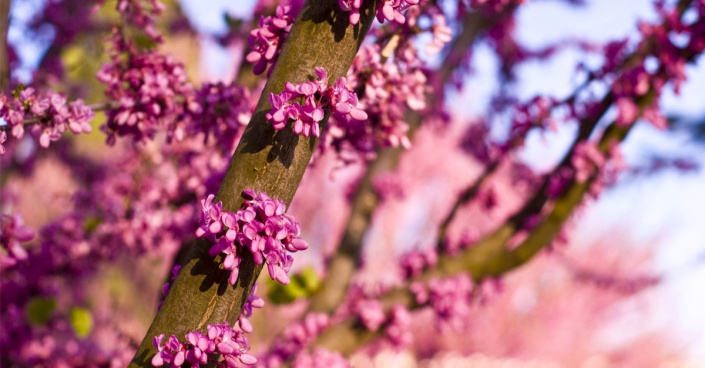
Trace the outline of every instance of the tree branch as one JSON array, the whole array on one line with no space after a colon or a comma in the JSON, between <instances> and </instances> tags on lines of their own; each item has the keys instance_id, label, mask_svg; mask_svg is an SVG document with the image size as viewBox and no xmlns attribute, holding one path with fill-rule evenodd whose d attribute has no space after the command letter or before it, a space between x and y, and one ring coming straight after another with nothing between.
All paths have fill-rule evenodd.
<instances>
[{"instance_id":1,"label":"tree branch","mask_svg":"<svg viewBox=\"0 0 705 368\"><path fill-rule=\"evenodd\" d=\"M298 83L314 77L314 67L324 67L332 80L345 75L374 18L374 2L366 1L358 25L350 27L347 13L342 12L335 1L310 1L306 2L292 28L253 115L233 156L216 198L223 203L223 210L236 211L244 201L240 194L246 188L265 191L271 196L290 203L313 153L317 139L295 135L290 127L276 132L264 117L269 108L268 95L282 91L286 82ZM248 250L243 252L238 281L234 287L227 284L228 272L220 269L220 257L213 258L208 255L209 243L200 240L192 246L186 261L129 367L151 366L150 360L157 350L152 346L152 337L161 334L182 336L192 330L205 331L206 325L227 322L234 325L261 269L254 262Z\"/></svg>"},{"instance_id":2,"label":"tree branch","mask_svg":"<svg viewBox=\"0 0 705 368\"><path fill-rule=\"evenodd\" d=\"M7 39L9 24L9 15L11 4L11 0L0 0L0 93L8 87L10 79L9 57L8 52L9 49Z\"/></svg>"}]
</instances>

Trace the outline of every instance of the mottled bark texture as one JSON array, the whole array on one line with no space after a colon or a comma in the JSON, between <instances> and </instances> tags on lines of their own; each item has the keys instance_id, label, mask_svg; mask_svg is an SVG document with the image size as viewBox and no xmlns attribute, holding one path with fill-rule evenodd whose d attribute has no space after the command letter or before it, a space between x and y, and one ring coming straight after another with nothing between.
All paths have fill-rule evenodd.
<instances>
[{"instance_id":1,"label":"mottled bark texture","mask_svg":"<svg viewBox=\"0 0 705 368\"><path fill-rule=\"evenodd\" d=\"M10 77L9 58L7 36L9 25L9 13L11 4L11 0L0 0L0 91L2 91L8 86Z\"/></svg>"},{"instance_id":2,"label":"mottled bark texture","mask_svg":"<svg viewBox=\"0 0 705 368\"><path fill-rule=\"evenodd\" d=\"M374 18L373 1L366 1L360 21L356 26L349 26L348 13L340 11L337 0L311 0L306 2L294 24L260 98L252 118L233 156L215 201L222 201L224 210L233 211L238 210L243 201L241 194L245 188L265 191L271 196L290 204L317 143L317 139L294 135L290 127L276 132L264 117L271 107L268 100L269 94L282 92L286 82L296 83L313 79L315 67L325 67L331 83L346 73ZM192 246L188 256L162 307L155 318L129 367L147 367L157 351L152 345L153 336L161 334L183 336L191 330L205 330L207 325L227 321L233 326L262 268L255 265L249 252L244 250L238 282L233 287L228 284L228 272L220 269L220 257L213 258L208 255L209 243L200 240Z\"/></svg>"}]
</instances>

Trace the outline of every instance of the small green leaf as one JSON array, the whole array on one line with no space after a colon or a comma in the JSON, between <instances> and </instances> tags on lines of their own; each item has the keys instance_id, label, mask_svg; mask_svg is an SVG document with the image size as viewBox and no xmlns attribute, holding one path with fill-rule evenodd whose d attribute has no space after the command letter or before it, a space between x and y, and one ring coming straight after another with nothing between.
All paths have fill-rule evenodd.
<instances>
[{"instance_id":1,"label":"small green leaf","mask_svg":"<svg viewBox=\"0 0 705 368\"><path fill-rule=\"evenodd\" d=\"M287 304L297 299L306 297L308 294L302 284L296 279L292 277L289 285L283 285L275 281L271 281L267 295L268 299L272 301L275 304Z\"/></svg>"},{"instance_id":2,"label":"small green leaf","mask_svg":"<svg viewBox=\"0 0 705 368\"><path fill-rule=\"evenodd\" d=\"M85 338L89 335L93 328L93 319L91 314L88 309L77 307L75 307L70 310L70 320L71 326L75 333L77 337L81 338Z\"/></svg>"},{"instance_id":3,"label":"small green leaf","mask_svg":"<svg viewBox=\"0 0 705 368\"><path fill-rule=\"evenodd\" d=\"M84 229L87 233L91 233L101 224L102 220L100 217L94 216L88 216L84 222Z\"/></svg>"},{"instance_id":4,"label":"small green leaf","mask_svg":"<svg viewBox=\"0 0 705 368\"><path fill-rule=\"evenodd\" d=\"M12 91L12 95L17 99L19 99L20 95L21 92L25 89L25 85L22 83L21 83Z\"/></svg>"},{"instance_id":5,"label":"small green leaf","mask_svg":"<svg viewBox=\"0 0 705 368\"><path fill-rule=\"evenodd\" d=\"M296 277L300 279L301 283L309 294L316 292L320 288L321 284L321 280L318 276L313 267L307 267L302 270L301 274L296 276Z\"/></svg>"},{"instance_id":6,"label":"small green leaf","mask_svg":"<svg viewBox=\"0 0 705 368\"><path fill-rule=\"evenodd\" d=\"M35 297L29 301L25 309L26 318L31 325L37 326L46 324L51 317L56 307L56 302L54 298Z\"/></svg>"},{"instance_id":7,"label":"small green leaf","mask_svg":"<svg viewBox=\"0 0 705 368\"><path fill-rule=\"evenodd\" d=\"M318 290L321 285L321 281L315 271L311 266L303 269L300 273L294 274L290 276L290 285L283 285L275 281L271 281L268 289L267 298L275 304L284 304L289 303L297 299L306 298L310 296Z\"/></svg>"}]
</instances>

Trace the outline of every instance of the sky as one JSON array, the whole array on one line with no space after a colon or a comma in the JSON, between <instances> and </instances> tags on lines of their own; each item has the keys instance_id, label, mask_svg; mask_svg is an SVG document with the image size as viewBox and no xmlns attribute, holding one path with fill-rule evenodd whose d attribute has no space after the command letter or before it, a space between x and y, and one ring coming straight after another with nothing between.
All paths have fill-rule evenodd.
<instances>
[{"instance_id":1,"label":"sky","mask_svg":"<svg viewBox=\"0 0 705 368\"><path fill-rule=\"evenodd\" d=\"M685 174L672 171L628 181L607 192L581 214L575 232L586 242L613 229L614 224L627 227L635 240L646 242L657 239L660 244L656 258L657 268L666 275L664 287L670 298L663 298L661 312L677 322L673 328L695 343L690 347L691 357L705 362L705 295L703 286L705 282L705 238L701 229L705 223L705 171ZM540 47L559 40L577 38L600 42L635 34L637 19L655 19L650 0L587 0L587 7L575 9L554 0L531 0L520 8L517 20L517 33L521 41L530 47ZM517 92L520 97L528 98L538 93L545 93L559 97L569 94L575 84L573 73L576 63L587 58L584 54L571 50L560 52L547 62L529 62L519 68ZM630 135L622 148L629 164L643 163L654 153L665 156L686 155L705 166L705 146L696 144L685 134L665 134L642 122ZM203 6L203 0L180 0L181 4L196 28L206 34L217 34L225 32L224 12L239 16L248 15L253 0L208 0L208 6ZM493 90L497 88L494 78L498 65L488 48L477 47L475 64L476 74L468 80L468 92L452 97L470 109L458 112L470 116L482 113ZM665 111L679 112L693 117L704 116L703 91L705 84L705 69L701 60L700 65L687 67L688 79L679 96L668 90L661 101ZM553 134L531 136L526 146L533 148L522 153L522 158L534 167L547 169L557 162L573 131L568 127ZM202 59L211 79L226 71L229 53L205 36ZM13 6L28 7L22 11L12 10L19 17L29 14L39 0L14 1ZM30 60L39 52L28 45L18 50L24 59ZM10 39L23 37L16 32L9 35ZM699 267L692 260L702 259Z\"/></svg>"}]
</instances>

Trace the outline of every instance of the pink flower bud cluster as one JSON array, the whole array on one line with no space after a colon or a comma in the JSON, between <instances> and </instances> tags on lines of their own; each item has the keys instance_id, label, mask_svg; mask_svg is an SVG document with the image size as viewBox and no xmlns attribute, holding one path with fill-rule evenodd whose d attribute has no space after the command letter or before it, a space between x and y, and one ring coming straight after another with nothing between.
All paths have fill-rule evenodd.
<instances>
[{"instance_id":1,"label":"pink flower bud cluster","mask_svg":"<svg viewBox=\"0 0 705 368\"><path fill-rule=\"evenodd\" d=\"M96 75L97 79L106 85L105 95L118 104L118 108L106 110L107 122L102 128L108 136L108 144L114 144L117 136L130 136L137 141L152 139L159 130L166 130L168 140L175 138L180 141L184 137L186 122L184 116L187 111L198 111L198 105L193 99L193 89L187 78L183 64L166 55L155 52L137 53L131 45L125 45L119 34L115 33L112 38L116 48L112 62L106 63ZM121 52L127 52L127 58L122 57Z\"/></svg>"},{"instance_id":2,"label":"pink flower bud cluster","mask_svg":"<svg viewBox=\"0 0 705 368\"><path fill-rule=\"evenodd\" d=\"M31 228L24 226L24 222L23 218L18 212L13 215L0 215L0 245L5 252L0 253L0 269L4 269L13 266L19 262L28 258L28 251L20 244L31 240L35 237L35 233Z\"/></svg>"},{"instance_id":3,"label":"pink flower bud cluster","mask_svg":"<svg viewBox=\"0 0 705 368\"><path fill-rule=\"evenodd\" d=\"M405 184L402 178L398 174L391 172L386 172L380 174L373 179L372 184L375 192L381 201L385 201L393 198L402 199L406 196L405 188Z\"/></svg>"},{"instance_id":4,"label":"pink flower bud cluster","mask_svg":"<svg viewBox=\"0 0 705 368\"><path fill-rule=\"evenodd\" d=\"M196 237L205 238L215 243L208 252L212 256L223 253L223 268L230 271L229 283L234 285L238 277L241 259L239 253L244 246L252 252L256 264L261 265L266 262L270 277L285 285L289 283L288 273L293 262L293 258L289 253L300 251L308 248L308 244L300 237L300 225L290 216L285 214L286 206L284 202L270 197L264 192L255 193L251 190L244 190L243 195L246 199L241 209L234 213L222 210L222 202L214 203L212 194L202 201L202 214L199 227L196 232Z\"/></svg>"},{"instance_id":5,"label":"pink flower bud cluster","mask_svg":"<svg viewBox=\"0 0 705 368\"><path fill-rule=\"evenodd\" d=\"M219 82L217 83L204 83L196 93L194 108L188 110L190 122L187 131L188 135L195 135L199 133L204 133L207 141L211 135L215 138L219 146L232 147L244 128L249 123L254 107L252 97L249 90L235 84L226 84Z\"/></svg>"},{"instance_id":6,"label":"pink flower bud cluster","mask_svg":"<svg viewBox=\"0 0 705 368\"><path fill-rule=\"evenodd\" d=\"M379 22L382 23L386 20L395 22L401 24L405 23L406 19L402 12L414 5L419 4L419 0L378 0L376 8L376 17Z\"/></svg>"},{"instance_id":7,"label":"pink flower bud cluster","mask_svg":"<svg viewBox=\"0 0 705 368\"><path fill-rule=\"evenodd\" d=\"M406 17L401 13L412 6L419 4L419 0L377 0L376 11L376 19L382 24L385 20L403 24L406 22ZM363 1L361 0L338 0L338 4L343 11L350 11L349 19L350 25L355 25L359 23L360 15L360 11Z\"/></svg>"},{"instance_id":8,"label":"pink flower bud cluster","mask_svg":"<svg viewBox=\"0 0 705 368\"><path fill-rule=\"evenodd\" d=\"M600 171L604 166L606 161L604 155L599 150L595 143L586 141L578 144L575 148L574 153L571 158L572 165L575 170L575 178L577 182L586 182L596 170Z\"/></svg>"},{"instance_id":9,"label":"pink flower bud cluster","mask_svg":"<svg viewBox=\"0 0 705 368\"><path fill-rule=\"evenodd\" d=\"M574 172L570 167L564 167L559 169L554 173L549 178L546 191L549 198L554 199L559 198L567 187L572 181Z\"/></svg>"},{"instance_id":10,"label":"pink flower bud cluster","mask_svg":"<svg viewBox=\"0 0 705 368\"><path fill-rule=\"evenodd\" d=\"M424 250L415 249L402 255L400 259L400 265L403 277L407 279L419 276L427 268L434 266L438 260L438 255L435 248L431 247Z\"/></svg>"},{"instance_id":11,"label":"pink flower bud cluster","mask_svg":"<svg viewBox=\"0 0 705 368\"><path fill-rule=\"evenodd\" d=\"M250 333L253 331L253 327L249 319L252 315L254 311L254 308L260 308L264 307L265 303L263 299L256 295L258 284L256 281L252 290L247 299L239 317L238 322L240 329L246 333Z\"/></svg>"},{"instance_id":12,"label":"pink flower bud cluster","mask_svg":"<svg viewBox=\"0 0 705 368\"><path fill-rule=\"evenodd\" d=\"M349 11L350 13L349 17L349 21L351 25L355 25L359 23L360 15L360 9L362 5L363 0L338 0L338 4L343 11Z\"/></svg>"},{"instance_id":13,"label":"pink flower bud cluster","mask_svg":"<svg viewBox=\"0 0 705 368\"><path fill-rule=\"evenodd\" d=\"M315 347L311 353L303 352L297 356L292 365L293 368L349 368L351 367L347 360L338 352L332 352L320 347Z\"/></svg>"},{"instance_id":14,"label":"pink flower bud cluster","mask_svg":"<svg viewBox=\"0 0 705 368\"><path fill-rule=\"evenodd\" d=\"M495 148L490 139L490 132L489 125L484 121L480 121L469 124L460 143L460 148L466 153L470 155L483 164L490 164L493 158L497 156Z\"/></svg>"},{"instance_id":15,"label":"pink flower bud cluster","mask_svg":"<svg viewBox=\"0 0 705 368\"><path fill-rule=\"evenodd\" d=\"M391 342L394 347L401 349L409 346L413 340L413 334L410 329L412 320L411 312L403 305L398 304L393 306L389 313L389 320L385 329L385 333L389 342Z\"/></svg>"},{"instance_id":16,"label":"pink flower bud cluster","mask_svg":"<svg viewBox=\"0 0 705 368\"><path fill-rule=\"evenodd\" d=\"M482 11L485 16L495 16L500 13L504 11L509 7L519 5L525 2L527 0L470 0L470 7Z\"/></svg>"},{"instance_id":17,"label":"pink flower bud cluster","mask_svg":"<svg viewBox=\"0 0 705 368\"><path fill-rule=\"evenodd\" d=\"M162 42L162 37L155 27L155 18L159 16L166 9L166 5L159 0L118 0L117 5L117 10L126 15L129 20L136 26L143 30L151 39L157 42Z\"/></svg>"},{"instance_id":18,"label":"pink flower bud cluster","mask_svg":"<svg viewBox=\"0 0 705 368\"><path fill-rule=\"evenodd\" d=\"M560 103L553 98L542 96L537 96L525 103L518 104L513 108L513 112L510 135L505 149L509 149L512 147L522 147L529 132L532 128L549 129L553 131L558 130L557 122L552 116L552 112Z\"/></svg>"},{"instance_id":19,"label":"pink flower bud cluster","mask_svg":"<svg viewBox=\"0 0 705 368\"><path fill-rule=\"evenodd\" d=\"M297 134L302 134L306 137L313 136L320 137L320 123L323 119L326 111L330 111L339 119L346 120L365 121L368 117L366 112L362 110L356 94L346 86L347 80L343 77L338 79L332 87L327 85L328 79L327 74L323 68L317 67L314 69L319 80L303 82L298 84L287 82L284 91L278 94L270 93L269 100L272 108L266 115L266 119L273 124L274 129L280 130L285 128L289 120L293 121L293 131ZM298 103L297 99L303 99L303 104Z\"/></svg>"},{"instance_id":20,"label":"pink flower bud cluster","mask_svg":"<svg viewBox=\"0 0 705 368\"><path fill-rule=\"evenodd\" d=\"M427 78L422 68L423 62L419 60L415 51L408 47L401 47L392 63L383 64L379 45L372 45L361 48L346 76L348 89L353 90L364 89L364 94L360 98L361 107L368 114L368 119L362 121L342 118L334 115L328 130L326 146L332 146L339 152L350 150L371 158L377 148L390 146L395 147L401 146L407 148L412 146L406 134L409 128L405 120L408 109L419 111L426 109L425 91L428 89Z\"/></svg>"},{"instance_id":21,"label":"pink flower bud cluster","mask_svg":"<svg viewBox=\"0 0 705 368\"><path fill-rule=\"evenodd\" d=\"M635 98L644 97L650 90L660 97L662 88L667 82L671 82L676 93L679 93L681 84L686 80L685 67L688 60L688 55L696 55L705 50L705 4L695 1L690 10L696 15L696 21L684 23L676 6L667 10L662 4L657 5L657 10L666 21L661 24L639 23L639 29L643 38L637 49L644 53L638 65L632 67L621 74L613 85L618 113L616 121L618 125L627 126L633 123L641 116L658 128L665 129L669 123L658 107L658 97L649 106L636 106ZM647 71L646 64L646 55L653 56L651 60L655 66ZM614 54L619 54L619 49L624 48L624 44L618 44L615 48ZM676 38L687 40L682 45L675 42Z\"/></svg>"},{"instance_id":22,"label":"pink flower bud cluster","mask_svg":"<svg viewBox=\"0 0 705 368\"><path fill-rule=\"evenodd\" d=\"M425 50L430 56L441 51L445 46L448 43L452 40L452 29L446 25L446 16L441 12L440 12L431 16L433 24L431 27L432 41L426 45Z\"/></svg>"},{"instance_id":23,"label":"pink flower bud cluster","mask_svg":"<svg viewBox=\"0 0 705 368\"><path fill-rule=\"evenodd\" d=\"M288 360L305 349L324 330L330 326L330 321L328 315L323 313L309 313L304 317L302 321L295 323L286 328L282 334L273 342L271 350L264 359L265 366L269 368L275 368L280 367Z\"/></svg>"},{"instance_id":24,"label":"pink flower bud cluster","mask_svg":"<svg viewBox=\"0 0 705 368\"><path fill-rule=\"evenodd\" d=\"M439 322L437 326L440 328L450 328L454 330L459 331L463 328L470 314L470 305L471 293L473 289L473 283L470 277L466 274L457 275L459 276L442 279L433 278L425 285L419 282L412 283L410 290L414 293L416 301L419 305L428 305L430 306Z\"/></svg>"},{"instance_id":25,"label":"pink flower bud cluster","mask_svg":"<svg viewBox=\"0 0 705 368\"><path fill-rule=\"evenodd\" d=\"M171 367L181 367L187 362L194 368L210 363L216 363L215 367L223 367L236 368L245 365L254 365L257 361L256 357L247 353L249 346L244 333L232 328L226 322L219 325L208 325L206 335L199 331L193 331L186 334L186 342L180 342L176 336L172 335L164 342L165 335L161 334L153 338L153 346L158 349L158 353L152 358L151 363L155 368L167 364ZM209 354L218 354L225 359L221 361L214 360Z\"/></svg>"},{"instance_id":26,"label":"pink flower bud cluster","mask_svg":"<svg viewBox=\"0 0 705 368\"><path fill-rule=\"evenodd\" d=\"M34 88L28 87L16 93L17 98L5 95L0 95L0 118L4 119L10 130L10 135L19 140L24 136L25 128L29 128L32 135L39 138L40 147L48 148L51 141L56 141L67 128L74 134L87 133L93 131L90 122L94 116L92 109L84 104L82 100L78 99L69 103L64 95L48 90L44 96L36 94ZM5 149L1 144L8 139L4 130L0 142L0 154L4 153Z\"/></svg>"},{"instance_id":27,"label":"pink flower bud cluster","mask_svg":"<svg viewBox=\"0 0 705 368\"><path fill-rule=\"evenodd\" d=\"M173 284L181 268L181 266L177 264L173 268L172 267L170 280L163 285L162 290L162 294L163 298L166 298L170 289L171 284ZM159 308L160 310L163 303L163 299L158 305L158 310Z\"/></svg>"},{"instance_id":28,"label":"pink flower bud cluster","mask_svg":"<svg viewBox=\"0 0 705 368\"><path fill-rule=\"evenodd\" d=\"M260 17L259 23L259 27L252 30L248 39L248 43L253 50L245 56L247 61L255 64L253 71L257 75L263 73L269 65L273 65L276 61L280 52L280 48L287 36L293 24L294 19L297 15L292 13L292 6L278 5L274 16Z\"/></svg>"}]
</instances>

